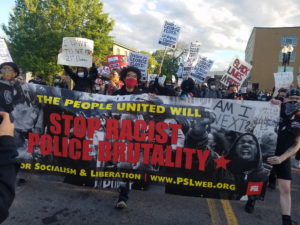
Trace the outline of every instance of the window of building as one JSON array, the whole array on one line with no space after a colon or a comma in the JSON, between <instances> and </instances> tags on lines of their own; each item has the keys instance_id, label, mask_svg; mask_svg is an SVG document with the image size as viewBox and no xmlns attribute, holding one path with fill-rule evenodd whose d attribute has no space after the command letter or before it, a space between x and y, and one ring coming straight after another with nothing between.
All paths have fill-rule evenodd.
<instances>
[{"instance_id":1,"label":"window of building","mask_svg":"<svg viewBox=\"0 0 300 225\"><path fill-rule=\"evenodd\" d=\"M283 46L292 44L294 46L298 45L297 44L297 36L283 36L281 40L281 46Z\"/></svg>"},{"instance_id":2,"label":"window of building","mask_svg":"<svg viewBox=\"0 0 300 225\"><path fill-rule=\"evenodd\" d=\"M292 52L290 56L290 62L295 62L296 56L296 52ZM279 53L279 62L282 62L283 56L283 54L281 53Z\"/></svg>"},{"instance_id":3,"label":"window of building","mask_svg":"<svg viewBox=\"0 0 300 225\"><path fill-rule=\"evenodd\" d=\"M286 66L286 72L293 72L294 67L290 66ZM278 71L276 72L284 72L284 66L278 66Z\"/></svg>"}]
</instances>

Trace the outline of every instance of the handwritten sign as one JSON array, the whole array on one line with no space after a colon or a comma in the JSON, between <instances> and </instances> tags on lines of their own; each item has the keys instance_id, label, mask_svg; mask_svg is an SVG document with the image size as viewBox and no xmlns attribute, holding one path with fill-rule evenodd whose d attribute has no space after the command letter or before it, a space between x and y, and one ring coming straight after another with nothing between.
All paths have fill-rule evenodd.
<instances>
[{"instance_id":1,"label":"handwritten sign","mask_svg":"<svg viewBox=\"0 0 300 225\"><path fill-rule=\"evenodd\" d=\"M204 81L214 62L212 60L205 58L201 58L196 65L194 70L192 71L191 76L195 78L201 82L205 82Z\"/></svg>"},{"instance_id":2,"label":"handwritten sign","mask_svg":"<svg viewBox=\"0 0 300 225\"><path fill-rule=\"evenodd\" d=\"M158 42L161 46L162 45L170 47L175 48L179 35L180 31L180 27L175 24L176 23L166 21L165 22L162 29L160 37Z\"/></svg>"},{"instance_id":3,"label":"handwritten sign","mask_svg":"<svg viewBox=\"0 0 300 225\"><path fill-rule=\"evenodd\" d=\"M278 94L278 90L281 88L284 88L289 89L291 85L293 82L293 72L277 72L279 73L274 73L275 86L275 90L273 96L276 96Z\"/></svg>"},{"instance_id":4,"label":"handwritten sign","mask_svg":"<svg viewBox=\"0 0 300 225\"><path fill-rule=\"evenodd\" d=\"M246 62L236 57L230 65L228 69L220 81L221 83L227 87L228 86L231 84L235 84L239 90L245 80L249 75L252 66Z\"/></svg>"},{"instance_id":5,"label":"handwritten sign","mask_svg":"<svg viewBox=\"0 0 300 225\"><path fill-rule=\"evenodd\" d=\"M58 59L57 64L73 66L82 67L91 67L92 65L92 54L94 46L94 41L88 39L75 37L64 37L63 39L62 48L62 52L58 55Z\"/></svg>"},{"instance_id":6,"label":"handwritten sign","mask_svg":"<svg viewBox=\"0 0 300 225\"><path fill-rule=\"evenodd\" d=\"M147 80L147 75L148 63L148 59L149 59L148 55L143 54L134 52L130 52L129 56L129 60L128 64L137 68L141 71L141 79L143 80Z\"/></svg>"},{"instance_id":7,"label":"handwritten sign","mask_svg":"<svg viewBox=\"0 0 300 225\"><path fill-rule=\"evenodd\" d=\"M13 61L10 54L6 44L4 40L5 39L0 39L0 64L6 62L11 62Z\"/></svg>"}]
</instances>

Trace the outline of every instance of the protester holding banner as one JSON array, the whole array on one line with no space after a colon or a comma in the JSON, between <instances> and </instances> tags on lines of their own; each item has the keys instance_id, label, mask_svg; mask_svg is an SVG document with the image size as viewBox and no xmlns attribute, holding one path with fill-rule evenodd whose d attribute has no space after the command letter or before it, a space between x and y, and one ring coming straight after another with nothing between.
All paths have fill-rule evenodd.
<instances>
[{"instance_id":1,"label":"protester holding banner","mask_svg":"<svg viewBox=\"0 0 300 225\"><path fill-rule=\"evenodd\" d=\"M0 186L0 224L8 217L8 210L12 203L15 196L15 184L17 172L18 165L16 159L17 154L14 135L14 125L10 122L10 118L9 114L4 112L0 112L0 121L1 119L0 128L0 181L1 185Z\"/></svg>"},{"instance_id":2,"label":"protester holding banner","mask_svg":"<svg viewBox=\"0 0 300 225\"><path fill-rule=\"evenodd\" d=\"M216 82L214 78L209 78L207 81L208 88L203 89L200 93L200 96L198 97L207 98L222 98L222 93L217 88Z\"/></svg>"},{"instance_id":3,"label":"protester holding banner","mask_svg":"<svg viewBox=\"0 0 300 225\"><path fill-rule=\"evenodd\" d=\"M280 114L281 118L279 126L279 130L278 134L277 145L275 156L267 158L268 163L274 165L277 176L278 181L278 185L280 193L280 201L282 217L282 225L290 225L295 224L291 219L291 181L292 177L291 168L291 161L290 157L294 155L300 148L300 109L299 105L300 99L300 91L296 89L291 89L287 91L286 97L281 105L281 112Z\"/></svg>"},{"instance_id":4,"label":"protester holding banner","mask_svg":"<svg viewBox=\"0 0 300 225\"><path fill-rule=\"evenodd\" d=\"M238 93L238 88L235 84L231 84L227 87L226 94L225 98L228 99L241 100L242 98Z\"/></svg>"},{"instance_id":5,"label":"protester holding banner","mask_svg":"<svg viewBox=\"0 0 300 225\"><path fill-rule=\"evenodd\" d=\"M141 78L141 74L140 70L134 67L130 66L123 68L120 73L121 80L123 81L125 85L120 89L114 92L113 95L125 95L136 94L140 94L142 93L140 89L139 90L138 85L137 85ZM128 182L123 182L120 184L119 191L120 192L118 200L115 207L119 209L123 209L128 207L126 203L128 199L129 189L129 182L127 181Z\"/></svg>"},{"instance_id":6,"label":"protester holding banner","mask_svg":"<svg viewBox=\"0 0 300 225\"><path fill-rule=\"evenodd\" d=\"M116 91L120 89L124 84L120 79L120 78L119 74L117 70L113 70L110 74L110 81L107 86L106 89L105 94L107 95L111 95Z\"/></svg>"}]
</instances>

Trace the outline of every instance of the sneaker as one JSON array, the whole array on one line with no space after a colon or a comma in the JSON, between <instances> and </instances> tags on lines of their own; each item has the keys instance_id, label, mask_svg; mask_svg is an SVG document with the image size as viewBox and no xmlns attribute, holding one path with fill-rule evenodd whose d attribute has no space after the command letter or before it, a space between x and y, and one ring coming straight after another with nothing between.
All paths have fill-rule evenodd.
<instances>
[{"instance_id":1,"label":"sneaker","mask_svg":"<svg viewBox=\"0 0 300 225\"><path fill-rule=\"evenodd\" d=\"M118 209L122 209L127 208L127 206L126 202L122 201L119 201L117 202L115 207Z\"/></svg>"},{"instance_id":2,"label":"sneaker","mask_svg":"<svg viewBox=\"0 0 300 225\"><path fill-rule=\"evenodd\" d=\"M246 204L245 207L245 211L248 213L252 214L254 212L254 208L256 200L253 200L249 199Z\"/></svg>"}]
</instances>

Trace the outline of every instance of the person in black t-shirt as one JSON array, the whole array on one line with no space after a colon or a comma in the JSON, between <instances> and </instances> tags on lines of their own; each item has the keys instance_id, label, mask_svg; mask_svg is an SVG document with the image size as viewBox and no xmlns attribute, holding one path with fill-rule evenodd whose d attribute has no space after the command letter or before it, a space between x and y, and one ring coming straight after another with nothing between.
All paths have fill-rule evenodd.
<instances>
[{"instance_id":1,"label":"person in black t-shirt","mask_svg":"<svg viewBox=\"0 0 300 225\"><path fill-rule=\"evenodd\" d=\"M277 146L275 156L267 158L267 162L274 165L277 177L280 194L280 201L282 217L282 225L291 225L296 223L291 220L291 182L292 178L291 169L291 161L290 157L294 155L300 148L300 91L297 89L291 89L287 91L286 96L282 105L281 104L281 109L279 129L277 142Z\"/></svg>"}]
</instances>

